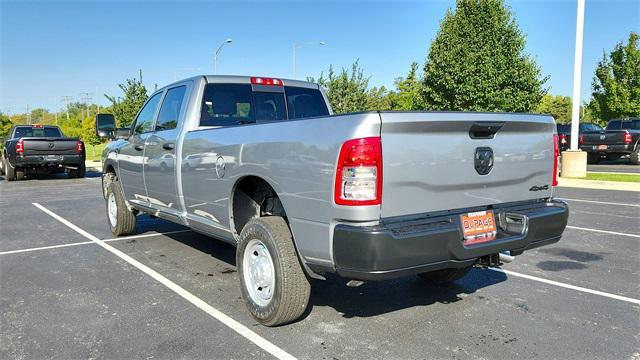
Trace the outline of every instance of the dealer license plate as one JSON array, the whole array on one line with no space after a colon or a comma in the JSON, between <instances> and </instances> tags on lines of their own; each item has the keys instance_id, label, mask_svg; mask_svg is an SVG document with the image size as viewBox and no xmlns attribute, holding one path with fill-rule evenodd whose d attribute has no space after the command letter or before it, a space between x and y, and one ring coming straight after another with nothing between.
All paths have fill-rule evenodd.
<instances>
[{"instance_id":1,"label":"dealer license plate","mask_svg":"<svg viewBox=\"0 0 640 360\"><path fill-rule=\"evenodd\" d=\"M463 231L464 241L465 244L471 244L489 241L495 239L497 232L493 210L488 210L486 211L471 212L469 213L460 215L461 222Z\"/></svg>"},{"instance_id":2,"label":"dealer license plate","mask_svg":"<svg viewBox=\"0 0 640 360\"><path fill-rule=\"evenodd\" d=\"M609 147L607 145L598 145L598 150L605 150Z\"/></svg>"},{"instance_id":3,"label":"dealer license plate","mask_svg":"<svg viewBox=\"0 0 640 360\"><path fill-rule=\"evenodd\" d=\"M47 155L46 154L45 159L49 161L54 161L61 160L62 156L58 155Z\"/></svg>"}]
</instances>

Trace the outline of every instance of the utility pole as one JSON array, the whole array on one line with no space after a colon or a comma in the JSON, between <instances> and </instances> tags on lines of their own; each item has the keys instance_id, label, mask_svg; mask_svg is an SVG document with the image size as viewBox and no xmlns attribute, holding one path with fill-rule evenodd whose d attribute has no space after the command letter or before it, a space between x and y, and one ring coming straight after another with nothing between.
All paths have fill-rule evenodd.
<instances>
[{"instance_id":1,"label":"utility pole","mask_svg":"<svg viewBox=\"0 0 640 360\"><path fill-rule=\"evenodd\" d=\"M27 117L27 121L28 125L31 125L31 117L30 106L28 103L26 107Z\"/></svg>"},{"instance_id":2,"label":"utility pole","mask_svg":"<svg viewBox=\"0 0 640 360\"><path fill-rule=\"evenodd\" d=\"M86 112L86 115L83 119L90 116L89 112L88 101L92 99L91 96L90 98L91 93L86 92L84 93L80 93L81 96L82 94L82 99L84 100Z\"/></svg>"},{"instance_id":3,"label":"utility pole","mask_svg":"<svg viewBox=\"0 0 640 360\"><path fill-rule=\"evenodd\" d=\"M61 101L65 103L66 109L65 114L66 112L66 119L69 120L69 109L71 100L73 99L72 96L68 96L64 95L66 96L61 96Z\"/></svg>"}]
</instances>

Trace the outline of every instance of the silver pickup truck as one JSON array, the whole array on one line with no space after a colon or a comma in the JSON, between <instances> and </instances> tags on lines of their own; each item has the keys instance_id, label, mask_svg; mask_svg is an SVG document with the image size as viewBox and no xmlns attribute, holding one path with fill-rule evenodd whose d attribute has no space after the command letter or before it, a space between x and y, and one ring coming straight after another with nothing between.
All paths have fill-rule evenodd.
<instances>
[{"instance_id":1,"label":"silver pickup truck","mask_svg":"<svg viewBox=\"0 0 640 360\"><path fill-rule=\"evenodd\" d=\"M135 229L136 215L142 212L172 221L237 246L236 261L242 295L252 315L262 324L272 326L294 321L304 313L310 296L310 278L323 279L328 272L356 281L376 280L415 274L433 283L457 281L474 266L495 266L500 264L500 253L520 254L529 249L557 242L567 225L568 211L566 203L553 199L558 150L553 117L527 114L438 112L370 112L333 115L323 90L314 83L261 77L201 76L177 82L156 91L141 109L130 129L115 129L112 115L100 115L95 123L98 133L114 139L103 151L103 186L109 225L115 236L131 234Z\"/></svg>"}]
</instances>

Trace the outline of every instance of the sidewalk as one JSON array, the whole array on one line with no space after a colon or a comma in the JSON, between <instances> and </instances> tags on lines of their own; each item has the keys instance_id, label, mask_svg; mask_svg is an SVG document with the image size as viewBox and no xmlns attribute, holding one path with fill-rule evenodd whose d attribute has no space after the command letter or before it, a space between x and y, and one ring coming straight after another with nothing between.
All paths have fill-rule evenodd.
<instances>
[{"instance_id":1,"label":"sidewalk","mask_svg":"<svg viewBox=\"0 0 640 360\"><path fill-rule=\"evenodd\" d=\"M626 182L608 181L592 180L576 179L558 177L558 186L562 187L585 188L590 189L609 190L632 191L640 192L640 183Z\"/></svg>"},{"instance_id":2,"label":"sidewalk","mask_svg":"<svg viewBox=\"0 0 640 360\"><path fill-rule=\"evenodd\" d=\"M102 166L101 161L97 160L96 161L90 160L86 160L85 163L86 171L89 171L102 172Z\"/></svg>"}]
</instances>

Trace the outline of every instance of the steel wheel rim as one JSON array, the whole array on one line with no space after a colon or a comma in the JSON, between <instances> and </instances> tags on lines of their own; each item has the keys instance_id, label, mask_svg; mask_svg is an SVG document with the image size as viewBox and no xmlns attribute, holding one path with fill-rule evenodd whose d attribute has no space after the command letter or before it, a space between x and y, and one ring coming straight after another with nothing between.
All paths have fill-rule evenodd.
<instances>
[{"instance_id":1,"label":"steel wheel rim","mask_svg":"<svg viewBox=\"0 0 640 360\"><path fill-rule=\"evenodd\" d=\"M114 194L110 193L107 201L108 207L108 215L110 224L114 227L117 225L117 205Z\"/></svg>"},{"instance_id":2,"label":"steel wheel rim","mask_svg":"<svg viewBox=\"0 0 640 360\"><path fill-rule=\"evenodd\" d=\"M243 256L243 279L249 296L257 305L262 306L268 305L272 298L275 290L275 269L272 258L265 244L261 241L257 239L251 239L246 247Z\"/></svg>"}]
</instances>

